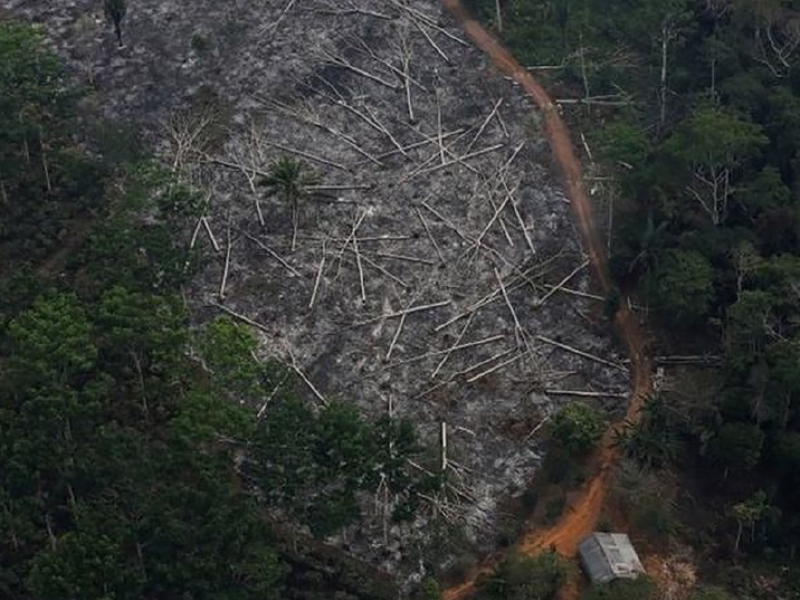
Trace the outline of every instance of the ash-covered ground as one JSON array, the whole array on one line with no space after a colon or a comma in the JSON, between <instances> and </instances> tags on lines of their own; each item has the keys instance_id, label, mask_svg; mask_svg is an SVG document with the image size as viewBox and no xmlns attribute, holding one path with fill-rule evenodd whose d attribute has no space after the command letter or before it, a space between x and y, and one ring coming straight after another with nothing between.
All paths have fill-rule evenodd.
<instances>
[{"instance_id":1,"label":"ash-covered ground","mask_svg":"<svg viewBox=\"0 0 800 600\"><path fill-rule=\"evenodd\" d=\"M556 391L609 392L583 399L612 411L621 407L628 377L602 324L602 301L590 297L588 269L562 193L550 169L550 155L531 105L511 83L494 73L434 0L129 0L122 49L118 47L99 0L0 0L8 14L39 22L80 83L91 85L94 108L110 118L137 123L160 156L209 197L207 213L196 229L194 242L207 250L202 270L186 293L198 322L228 311L256 323L263 355L295 366L309 382L309 403L337 398L356 403L366 416L410 417L434 455L446 430L448 476L454 492L430 499L414 524L383 526L383 503L365 500L365 520L334 542L361 558L412 579L435 518L462 525L479 552L493 549L501 501L523 492L542 460L542 421L574 397ZM257 185L272 161L284 155L302 159L315 176L300 204L295 237L291 207Z\"/></svg>"}]
</instances>

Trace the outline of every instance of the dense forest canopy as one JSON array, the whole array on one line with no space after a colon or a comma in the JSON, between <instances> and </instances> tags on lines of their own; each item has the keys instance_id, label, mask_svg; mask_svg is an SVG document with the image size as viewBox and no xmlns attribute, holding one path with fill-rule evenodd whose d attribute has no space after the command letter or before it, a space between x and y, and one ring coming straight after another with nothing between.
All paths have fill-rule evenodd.
<instances>
[{"instance_id":1,"label":"dense forest canopy","mask_svg":"<svg viewBox=\"0 0 800 600\"><path fill-rule=\"evenodd\" d=\"M565 114L586 136L592 156L618 184L606 193L618 195L614 213L611 265L618 286L641 297L665 350L723 356L713 393L688 397L672 394L650 406L641 425L622 439L627 452L648 466L680 465L706 482L702 488L716 511L702 527L727 554L758 557L795 556L800 538L800 409L800 330L800 56L800 3L790 0L749 1L745 0L596 1L592 0L472 0L467 4L498 31L524 65L549 80L569 102L563 105Z\"/></svg>"}]
</instances>

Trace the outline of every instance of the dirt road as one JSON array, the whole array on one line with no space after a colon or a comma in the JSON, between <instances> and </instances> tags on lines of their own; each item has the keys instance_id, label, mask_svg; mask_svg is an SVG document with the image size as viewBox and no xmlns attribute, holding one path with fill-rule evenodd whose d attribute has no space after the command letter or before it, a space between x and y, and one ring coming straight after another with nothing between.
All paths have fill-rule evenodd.
<instances>
[{"instance_id":1,"label":"dirt road","mask_svg":"<svg viewBox=\"0 0 800 600\"><path fill-rule=\"evenodd\" d=\"M595 228L592 213L592 205L584 187L581 165L578 159L567 127L547 92L526 69L468 13L459 0L443 0L444 7L458 20L469 37L493 62L498 69L518 83L541 111L548 141L561 174L576 222L579 227L597 285L604 295L611 287L605 247ZM577 499L568 506L559 522L545 530L529 530L515 547L528 554L554 546L564 556L573 557L581 539L595 528L606 498L611 471L618 458L618 452L613 443L615 426L606 432L594 463L593 474L580 491ZM631 378L632 386L627 419L635 421L652 385L650 363L647 356L644 337L635 316L623 305L615 316L616 331L631 358ZM490 570L499 556L495 556L485 562L471 580L445 591L444 600L460 600L471 596L475 589L475 579L479 574Z\"/></svg>"}]
</instances>

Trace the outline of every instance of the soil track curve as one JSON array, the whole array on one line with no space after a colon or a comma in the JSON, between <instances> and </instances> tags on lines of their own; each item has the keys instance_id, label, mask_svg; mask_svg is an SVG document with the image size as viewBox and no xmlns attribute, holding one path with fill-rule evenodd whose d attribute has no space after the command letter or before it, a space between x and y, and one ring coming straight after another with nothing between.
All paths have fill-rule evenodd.
<instances>
[{"instance_id":1,"label":"soil track curve","mask_svg":"<svg viewBox=\"0 0 800 600\"><path fill-rule=\"evenodd\" d=\"M506 49L473 18L459 0L443 0L443 5L460 24L473 43L489 57L497 68L520 85L542 113L547 138L562 177L575 219L580 231L596 282L604 295L612 289L605 247L595 227L592 215L592 205L584 187L581 166L572 143L569 130L547 92L532 75L519 64L510 52ZM553 547L564 556L571 557L575 555L580 540L595 528L607 495L611 471L618 458L618 451L613 443L616 426L612 426L606 433L593 463L592 475L579 492L578 498L567 509L562 517L554 526L541 530L528 530L516 546L523 553L531 553ZM615 328L630 358L631 372L631 396L625 420L636 422L642 405L652 388L651 368L644 336L636 318L623 303L615 317ZM461 600L474 594L477 576L488 571L503 555L497 554L488 558L468 581L445 591L444 600Z\"/></svg>"}]
</instances>

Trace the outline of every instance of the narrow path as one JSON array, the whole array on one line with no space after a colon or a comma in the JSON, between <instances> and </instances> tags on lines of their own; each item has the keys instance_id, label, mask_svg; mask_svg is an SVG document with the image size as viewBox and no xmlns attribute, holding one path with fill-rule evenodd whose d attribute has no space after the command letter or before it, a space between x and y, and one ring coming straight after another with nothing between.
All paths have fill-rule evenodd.
<instances>
[{"instance_id":1,"label":"narrow path","mask_svg":"<svg viewBox=\"0 0 800 600\"><path fill-rule=\"evenodd\" d=\"M595 228L592 213L592 205L583 184L581 164L578 159L567 127L547 92L530 73L521 66L510 53L471 16L459 0L443 0L444 7L453 15L476 46L485 52L498 69L510 77L520 85L542 113L547 138L561 174L576 222L580 230L596 282L603 294L607 294L611 288L605 247ZM553 547L565 557L575 556L580 539L595 529L606 498L611 471L620 456L613 443L616 426L612 426L605 434L592 469L593 474L580 491L578 499L569 506L560 520L552 527L542 530L531 530L526 532L516 546L521 552L530 553ZM647 356L644 336L635 317L626 306L621 306L615 317L616 330L631 359L631 397L626 419L636 422L641 407L652 387L650 362ZM445 591L444 600L461 600L474 594L477 575L489 571L502 556L496 555L487 560L470 580Z\"/></svg>"}]
</instances>

